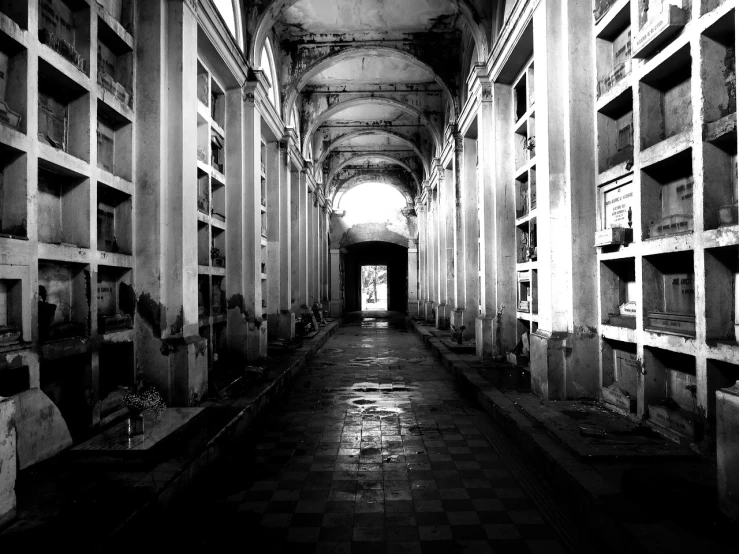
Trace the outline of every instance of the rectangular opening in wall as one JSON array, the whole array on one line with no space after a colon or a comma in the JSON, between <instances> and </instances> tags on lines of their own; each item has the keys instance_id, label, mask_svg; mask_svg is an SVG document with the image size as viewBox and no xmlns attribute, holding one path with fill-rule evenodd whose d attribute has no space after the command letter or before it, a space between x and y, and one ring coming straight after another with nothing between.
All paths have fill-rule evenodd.
<instances>
[{"instance_id":1,"label":"rectangular opening in wall","mask_svg":"<svg viewBox=\"0 0 739 554\"><path fill-rule=\"evenodd\" d=\"M0 279L0 351L6 348L18 345L22 338L23 326L23 303L22 284L21 280L9 279Z\"/></svg>"},{"instance_id":2,"label":"rectangular opening in wall","mask_svg":"<svg viewBox=\"0 0 739 554\"><path fill-rule=\"evenodd\" d=\"M707 359L707 403L706 410L707 414L708 431L712 439L715 440L716 397L716 391L726 388L732 387L739 379L739 365L723 361Z\"/></svg>"},{"instance_id":3,"label":"rectangular opening in wall","mask_svg":"<svg viewBox=\"0 0 739 554\"><path fill-rule=\"evenodd\" d=\"M15 149L0 145L0 235L12 238L27 238L27 155Z\"/></svg>"},{"instance_id":4,"label":"rectangular opening in wall","mask_svg":"<svg viewBox=\"0 0 739 554\"><path fill-rule=\"evenodd\" d=\"M204 318L210 315L210 302L211 298L210 283L210 275L198 275L198 314L199 318Z\"/></svg>"},{"instance_id":5,"label":"rectangular opening in wall","mask_svg":"<svg viewBox=\"0 0 739 554\"><path fill-rule=\"evenodd\" d=\"M711 143L702 143L704 170L703 206L704 228L708 230L737 224L737 146L736 133L731 141L722 140Z\"/></svg>"},{"instance_id":6,"label":"rectangular opening in wall","mask_svg":"<svg viewBox=\"0 0 739 554\"><path fill-rule=\"evenodd\" d=\"M38 221L44 223L38 227L38 240L45 243L66 245L86 248L90 248L90 198L89 179L70 174L57 173L39 164L38 174L37 211Z\"/></svg>"},{"instance_id":7,"label":"rectangular opening in wall","mask_svg":"<svg viewBox=\"0 0 739 554\"><path fill-rule=\"evenodd\" d=\"M640 112L641 134L641 150L649 148L671 137L689 131L692 127L692 96L690 87L691 77L691 58L689 45L685 45L643 78L639 85L641 103Z\"/></svg>"},{"instance_id":8,"label":"rectangular opening in wall","mask_svg":"<svg viewBox=\"0 0 739 554\"><path fill-rule=\"evenodd\" d=\"M211 162L211 166L217 171L223 175L225 172L225 142L223 137L215 130L211 130L210 140Z\"/></svg>"},{"instance_id":9,"label":"rectangular opening in wall","mask_svg":"<svg viewBox=\"0 0 739 554\"><path fill-rule=\"evenodd\" d=\"M529 158L528 143L529 145L528 136L528 120L524 119L521 123L516 126L514 130L514 161L516 169L522 168L527 162Z\"/></svg>"},{"instance_id":10,"label":"rectangular opening in wall","mask_svg":"<svg viewBox=\"0 0 739 554\"><path fill-rule=\"evenodd\" d=\"M531 314L538 314L538 269L532 269L531 282Z\"/></svg>"},{"instance_id":11,"label":"rectangular opening in wall","mask_svg":"<svg viewBox=\"0 0 739 554\"><path fill-rule=\"evenodd\" d=\"M612 5L617 1L615 0L595 0L594 3L594 10L593 10L595 22L598 23L610 9Z\"/></svg>"},{"instance_id":12,"label":"rectangular opening in wall","mask_svg":"<svg viewBox=\"0 0 739 554\"><path fill-rule=\"evenodd\" d=\"M604 339L601 350L602 360L602 382L601 397L603 401L625 413L637 413L637 384L639 371L638 367L636 345L631 343Z\"/></svg>"},{"instance_id":13,"label":"rectangular opening in wall","mask_svg":"<svg viewBox=\"0 0 739 554\"><path fill-rule=\"evenodd\" d=\"M210 126L206 119L198 111L197 120L197 160L202 163L204 167L210 166Z\"/></svg>"},{"instance_id":14,"label":"rectangular opening in wall","mask_svg":"<svg viewBox=\"0 0 739 554\"><path fill-rule=\"evenodd\" d=\"M739 322L736 321L737 298L736 294L739 277L739 246L705 249L706 339L713 344L720 342L736 345L736 326Z\"/></svg>"},{"instance_id":15,"label":"rectangular opening in wall","mask_svg":"<svg viewBox=\"0 0 739 554\"><path fill-rule=\"evenodd\" d=\"M630 8L629 4L624 4L618 15L612 19L607 27L600 32L596 39L596 57L598 89L598 96L604 95L631 73L631 45Z\"/></svg>"},{"instance_id":16,"label":"rectangular opening in wall","mask_svg":"<svg viewBox=\"0 0 739 554\"><path fill-rule=\"evenodd\" d=\"M99 381L100 417L103 425L117 416L119 411L125 408L123 401L128 389L135 384L135 369L134 346L132 342L115 343L103 342L100 347L99 356Z\"/></svg>"},{"instance_id":17,"label":"rectangular opening in wall","mask_svg":"<svg viewBox=\"0 0 739 554\"><path fill-rule=\"evenodd\" d=\"M648 57L663 48L679 34L691 17L692 0L639 0L637 8L639 16L638 20L639 30L634 39L634 56L642 58Z\"/></svg>"},{"instance_id":18,"label":"rectangular opening in wall","mask_svg":"<svg viewBox=\"0 0 739 554\"><path fill-rule=\"evenodd\" d=\"M262 141L260 148L260 179L261 205L266 207L267 203L267 186L266 163L266 146Z\"/></svg>"},{"instance_id":19,"label":"rectangular opening in wall","mask_svg":"<svg viewBox=\"0 0 739 554\"><path fill-rule=\"evenodd\" d=\"M133 328L133 321L135 306L135 294L132 284L132 269L104 266L100 265L98 271L98 285L97 292L98 308L97 312L98 334L104 334Z\"/></svg>"},{"instance_id":20,"label":"rectangular opening in wall","mask_svg":"<svg viewBox=\"0 0 739 554\"><path fill-rule=\"evenodd\" d=\"M643 257L643 298L645 318L644 323L645 329L655 332L681 335L695 337L695 296L693 252L677 252Z\"/></svg>"},{"instance_id":21,"label":"rectangular opening in wall","mask_svg":"<svg viewBox=\"0 0 739 554\"><path fill-rule=\"evenodd\" d=\"M0 361L0 396L6 397L10 397L30 389L30 374L29 367L26 360L23 356L4 356ZM0 352L4 348L0 342ZM8 346L12 348L14 345L8 345Z\"/></svg>"},{"instance_id":22,"label":"rectangular opening in wall","mask_svg":"<svg viewBox=\"0 0 739 554\"><path fill-rule=\"evenodd\" d=\"M129 45L107 22L104 17L98 17L98 28L97 81L104 91L127 108L132 107L133 73L133 51Z\"/></svg>"},{"instance_id":23,"label":"rectangular opening in wall","mask_svg":"<svg viewBox=\"0 0 739 554\"><path fill-rule=\"evenodd\" d=\"M693 193L694 183L692 165L692 150L687 148L661 161L644 168L641 173L642 195L642 231L644 239L654 238L683 233L692 232L694 228L693 205Z\"/></svg>"},{"instance_id":24,"label":"rectangular opening in wall","mask_svg":"<svg viewBox=\"0 0 739 554\"><path fill-rule=\"evenodd\" d=\"M197 195L197 208L199 212L208 215L210 211L210 200L209 195L210 179L208 174L200 168L198 168L197 173L198 184Z\"/></svg>"},{"instance_id":25,"label":"rectangular opening in wall","mask_svg":"<svg viewBox=\"0 0 739 554\"><path fill-rule=\"evenodd\" d=\"M207 71L200 61L198 59L197 66L197 95L198 101L207 107L209 106L210 94L210 79Z\"/></svg>"},{"instance_id":26,"label":"rectangular opening in wall","mask_svg":"<svg viewBox=\"0 0 739 554\"><path fill-rule=\"evenodd\" d=\"M703 429L700 420L697 399L697 383L695 357L659 348L645 347L644 354L644 362L647 372L645 383L645 398L651 422L665 429L692 440L698 440L702 438Z\"/></svg>"},{"instance_id":27,"label":"rectangular opening in wall","mask_svg":"<svg viewBox=\"0 0 739 554\"><path fill-rule=\"evenodd\" d=\"M225 267L226 238L226 234L224 230L212 227L213 252L211 258L212 258L213 266L218 267Z\"/></svg>"},{"instance_id":28,"label":"rectangular opening in wall","mask_svg":"<svg viewBox=\"0 0 739 554\"><path fill-rule=\"evenodd\" d=\"M633 164L634 157L633 138L633 94L630 86L600 110L597 115L598 133L598 155L599 173L622 164Z\"/></svg>"},{"instance_id":29,"label":"rectangular opening in wall","mask_svg":"<svg viewBox=\"0 0 739 554\"><path fill-rule=\"evenodd\" d=\"M518 224L516 228L517 248L517 263L525 263L537 260L537 230L536 217Z\"/></svg>"},{"instance_id":30,"label":"rectangular opening in wall","mask_svg":"<svg viewBox=\"0 0 739 554\"><path fill-rule=\"evenodd\" d=\"M532 305L532 288L530 272L525 271L523 272L518 272L518 300L517 311L530 314Z\"/></svg>"},{"instance_id":31,"label":"rectangular opening in wall","mask_svg":"<svg viewBox=\"0 0 739 554\"><path fill-rule=\"evenodd\" d=\"M98 167L117 176L130 181L132 177L132 126L130 122L109 108L102 101L98 100L97 143L97 163Z\"/></svg>"},{"instance_id":32,"label":"rectangular opening in wall","mask_svg":"<svg viewBox=\"0 0 739 554\"><path fill-rule=\"evenodd\" d=\"M529 187L528 172L524 172L515 182L516 196L516 217L519 218L525 217L530 212L529 203Z\"/></svg>"},{"instance_id":33,"label":"rectangular opening in wall","mask_svg":"<svg viewBox=\"0 0 739 554\"><path fill-rule=\"evenodd\" d=\"M98 204L97 209L97 246L100 251L132 255L132 196L98 182L97 189Z\"/></svg>"},{"instance_id":34,"label":"rectangular opening in wall","mask_svg":"<svg viewBox=\"0 0 739 554\"><path fill-rule=\"evenodd\" d=\"M508 362L520 367L528 368L530 361L530 333L536 328L532 329L532 323L526 319L518 318L516 328L517 345L512 351L507 354L507 358Z\"/></svg>"},{"instance_id":35,"label":"rectangular opening in wall","mask_svg":"<svg viewBox=\"0 0 739 554\"><path fill-rule=\"evenodd\" d=\"M28 0L0 0L0 14L6 16L22 29L28 29L28 10L29 4Z\"/></svg>"},{"instance_id":36,"label":"rectangular opening in wall","mask_svg":"<svg viewBox=\"0 0 739 554\"><path fill-rule=\"evenodd\" d=\"M212 279L211 312L213 316L222 315L226 313L226 299L225 278L214 276Z\"/></svg>"},{"instance_id":37,"label":"rectangular opening in wall","mask_svg":"<svg viewBox=\"0 0 739 554\"><path fill-rule=\"evenodd\" d=\"M361 268L361 301L362 311L380 311L387 310L387 279L388 275L387 266L373 265L363 265Z\"/></svg>"},{"instance_id":38,"label":"rectangular opening in wall","mask_svg":"<svg viewBox=\"0 0 739 554\"><path fill-rule=\"evenodd\" d=\"M212 199L211 216L218 221L225 222L226 200L226 187L214 180L212 181Z\"/></svg>"},{"instance_id":39,"label":"rectangular opening in wall","mask_svg":"<svg viewBox=\"0 0 739 554\"><path fill-rule=\"evenodd\" d=\"M90 428L92 421L92 409L88 399L96 397L92 384L91 357L89 353L69 356L52 360L42 360L40 364L40 388L52 401L60 411L75 443L82 441L90 434Z\"/></svg>"},{"instance_id":40,"label":"rectangular opening in wall","mask_svg":"<svg viewBox=\"0 0 739 554\"><path fill-rule=\"evenodd\" d=\"M101 8L114 19L130 34L132 34L133 28L133 0L96 0L99 7Z\"/></svg>"},{"instance_id":41,"label":"rectangular opening in wall","mask_svg":"<svg viewBox=\"0 0 739 554\"><path fill-rule=\"evenodd\" d=\"M90 11L89 4L83 0L39 0L39 41L53 50L66 59L79 70L88 74L90 54Z\"/></svg>"},{"instance_id":42,"label":"rectangular opening in wall","mask_svg":"<svg viewBox=\"0 0 739 554\"><path fill-rule=\"evenodd\" d=\"M633 242L633 211L635 200L635 187L632 175L627 175L599 187L598 194L598 207L599 229L595 235L595 245L604 249L615 247Z\"/></svg>"},{"instance_id":43,"label":"rectangular opening in wall","mask_svg":"<svg viewBox=\"0 0 739 554\"><path fill-rule=\"evenodd\" d=\"M75 337L87 336L89 332L90 298L90 274L87 265L39 260L39 278L38 327L39 341L44 342Z\"/></svg>"},{"instance_id":44,"label":"rectangular opening in wall","mask_svg":"<svg viewBox=\"0 0 739 554\"><path fill-rule=\"evenodd\" d=\"M0 124L17 130L23 133L27 130L27 85L28 51L13 39L5 35L0 30Z\"/></svg>"},{"instance_id":45,"label":"rectangular opening in wall","mask_svg":"<svg viewBox=\"0 0 739 554\"><path fill-rule=\"evenodd\" d=\"M601 290L600 294L601 302L602 323L632 329L636 328L637 305L636 307L637 289L634 258L601 261Z\"/></svg>"},{"instance_id":46,"label":"rectangular opening in wall","mask_svg":"<svg viewBox=\"0 0 739 554\"><path fill-rule=\"evenodd\" d=\"M199 221L197 222L198 242L198 265L203 266L209 266L210 262L209 261L212 255L210 239L209 226L205 223Z\"/></svg>"},{"instance_id":47,"label":"rectangular opening in wall","mask_svg":"<svg viewBox=\"0 0 739 554\"><path fill-rule=\"evenodd\" d=\"M519 121L525 114L529 106L529 97L527 91L527 78L525 70L513 87L513 97L514 121Z\"/></svg>"},{"instance_id":48,"label":"rectangular opening in wall","mask_svg":"<svg viewBox=\"0 0 739 554\"><path fill-rule=\"evenodd\" d=\"M215 80L211 79L211 87L210 98L211 102L210 107L211 118L216 125L222 130L225 125L225 93Z\"/></svg>"},{"instance_id":49,"label":"rectangular opening in wall","mask_svg":"<svg viewBox=\"0 0 739 554\"><path fill-rule=\"evenodd\" d=\"M57 69L46 63L43 59L39 59L39 67L38 84L39 88L38 107L38 140L88 162L90 158L90 105L88 92Z\"/></svg>"},{"instance_id":50,"label":"rectangular opening in wall","mask_svg":"<svg viewBox=\"0 0 739 554\"><path fill-rule=\"evenodd\" d=\"M710 133L711 123L715 127L733 127L736 134L736 71L735 16L734 12L729 12L707 28L699 40L702 60L701 70L702 105L704 124ZM716 124L723 120L723 124Z\"/></svg>"}]
</instances>

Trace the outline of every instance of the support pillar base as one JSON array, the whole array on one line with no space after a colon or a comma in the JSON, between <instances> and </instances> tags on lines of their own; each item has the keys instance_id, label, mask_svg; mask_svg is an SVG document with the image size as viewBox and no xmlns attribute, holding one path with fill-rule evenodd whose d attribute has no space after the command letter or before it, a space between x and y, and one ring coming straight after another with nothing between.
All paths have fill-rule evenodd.
<instances>
[{"instance_id":1,"label":"support pillar base","mask_svg":"<svg viewBox=\"0 0 739 554\"><path fill-rule=\"evenodd\" d=\"M444 330L449 329L451 313L451 308L445 304L439 304L436 309L436 315L435 324L436 328L440 330Z\"/></svg>"},{"instance_id":2,"label":"support pillar base","mask_svg":"<svg viewBox=\"0 0 739 554\"><path fill-rule=\"evenodd\" d=\"M486 360L493 359L496 354L495 331L495 318L484 316L476 318L475 325L476 355L479 359Z\"/></svg>"},{"instance_id":3,"label":"support pillar base","mask_svg":"<svg viewBox=\"0 0 739 554\"><path fill-rule=\"evenodd\" d=\"M267 334L267 322L261 321L260 317L260 322L256 323L252 321L248 323L247 338L247 361L254 361L262 359L267 356L267 343L268 339Z\"/></svg>"},{"instance_id":4,"label":"support pillar base","mask_svg":"<svg viewBox=\"0 0 739 554\"><path fill-rule=\"evenodd\" d=\"M0 443L3 447L0 451L0 527L15 518L16 512L16 503L15 486L17 474L16 447L16 431L15 418L16 408L15 401L11 398L0 400Z\"/></svg>"},{"instance_id":5,"label":"support pillar base","mask_svg":"<svg viewBox=\"0 0 739 554\"><path fill-rule=\"evenodd\" d=\"M330 317L341 317L343 314L343 302L340 300L331 300L330 302L329 309Z\"/></svg>"},{"instance_id":6,"label":"support pillar base","mask_svg":"<svg viewBox=\"0 0 739 554\"><path fill-rule=\"evenodd\" d=\"M414 318L418 317L419 311L418 307L419 303L416 301L409 301L407 311L408 309L408 316L412 318Z\"/></svg>"},{"instance_id":7,"label":"support pillar base","mask_svg":"<svg viewBox=\"0 0 739 554\"><path fill-rule=\"evenodd\" d=\"M716 417L717 451L718 486L719 504L721 511L731 520L739 520L739 381L732 387L716 391Z\"/></svg>"},{"instance_id":8,"label":"support pillar base","mask_svg":"<svg viewBox=\"0 0 739 554\"><path fill-rule=\"evenodd\" d=\"M295 314L291 312L277 314L269 314L268 319L268 335L271 337L283 340L293 340L295 337Z\"/></svg>"},{"instance_id":9,"label":"support pillar base","mask_svg":"<svg viewBox=\"0 0 739 554\"><path fill-rule=\"evenodd\" d=\"M430 323L435 322L435 318L434 301L427 301L424 305L424 317L426 322Z\"/></svg>"},{"instance_id":10,"label":"support pillar base","mask_svg":"<svg viewBox=\"0 0 739 554\"><path fill-rule=\"evenodd\" d=\"M530 364L532 392L547 400L565 400L596 396L598 386L596 381L599 341L595 334L577 334L562 332L552 332L539 329L530 336Z\"/></svg>"},{"instance_id":11,"label":"support pillar base","mask_svg":"<svg viewBox=\"0 0 739 554\"><path fill-rule=\"evenodd\" d=\"M451 311L450 318L450 327L458 331L460 327L465 325L464 320L464 309L455 309Z\"/></svg>"}]
</instances>

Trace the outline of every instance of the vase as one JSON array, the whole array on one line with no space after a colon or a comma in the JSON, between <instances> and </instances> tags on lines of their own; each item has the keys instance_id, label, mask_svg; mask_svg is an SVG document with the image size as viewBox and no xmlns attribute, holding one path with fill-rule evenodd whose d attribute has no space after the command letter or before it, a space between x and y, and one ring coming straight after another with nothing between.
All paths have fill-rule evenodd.
<instances>
[{"instance_id":1,"label":"vase","mask_svg":"<svg viewBox=\"0 0 739 554\"><path fill-rule=\"evenodd\" d=\"M129 437L133 436L142 435L144 434L144 418L143 414L139 413L135 413L131 412L126 422L126 430Z\"/></svg>"}]
</instances>

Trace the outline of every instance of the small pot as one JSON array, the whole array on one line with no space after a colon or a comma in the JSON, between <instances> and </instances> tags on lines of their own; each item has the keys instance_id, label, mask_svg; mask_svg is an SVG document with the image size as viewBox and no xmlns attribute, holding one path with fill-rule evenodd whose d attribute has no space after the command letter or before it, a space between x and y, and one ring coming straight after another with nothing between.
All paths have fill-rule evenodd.
<instances>
[{"instance_id":1,"label":"small pot","mask_svg":"<svg viewBox=\"0 0 739 554\"><path fill-rule=\"evenodd\" d=\"M126 427L127 435L130 437L144 434L144 418L143 414L131 414L126 421Z\"/></svg>"}]
</instances>

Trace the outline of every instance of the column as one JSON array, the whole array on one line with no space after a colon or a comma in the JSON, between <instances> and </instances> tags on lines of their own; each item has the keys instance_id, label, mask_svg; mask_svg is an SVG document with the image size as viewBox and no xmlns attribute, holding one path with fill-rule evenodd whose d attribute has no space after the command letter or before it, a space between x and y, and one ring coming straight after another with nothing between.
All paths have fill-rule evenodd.
<instances>
[{"instance_id":1,"label":"column","mask_svg":"<svg viewBox=\"0 0 739 554\"><path fill-rule=\"evenodd\" d=\"M257 95L265 95L266 88L261 71L255 71L256 80L247 82L244 86L244 126L243 130L244 142L244 191L241 205L244 222L242 247L243 255L241 268L244 294L244 316L247 326L247 360L255 360L265 357L267 353L267 325L262 318L261 243L261 116L255 101Z\"/></svg>"},{"instance_id":2,"label":"column","mask_svg":"<svg viewBox=\"0 0 739 554\"><path fill-rule=\"evenodd\" d=\"M302 313L307 307L307 238L307 209L308 199L306 173L304 169L299 172L293 173L291 180L292 196L291 212L292 224L292 230L291 234L293 247L292 256L292 310L297 314Z\"/></svg>"},{"instance_id":3,"label":"column","mask_svg":"<svg viewBox=\"0 0 739 554\"><path fill-rule=\"evenodd\" d=\"M135 170L136 193L134 203L134 249L137 257L135 280L139 294L135 326L137 366L142 368L149 383L156 386L169 406L190 406L208 392L206 342L199 334L197 295L197 146L196 140L197 116L196 107L197 21L190 4L181 0L142 3L138 15L139 28L148 55L139 60L141 72L148 77L137 81L137 97L145 108L136 127L136 144L146 144L147 148L138 149Z\"/></svg>"},{"instance_id":4,"label":"column","mask_svg":"<svg viewBox=\"0 0 739 554\"><path fill-rule=\"evenodd\" d=\"M455 132L454 137L453 184L453 192L450 196L450 215L453 219L452 225L453 233L453 257L454 263L452 268L453 276L453 292L452 311L450 315L450 323L455 331L460 332L465 325L464 317L465 307L465 296L466 276L468 269L465 264L465 236L462 197L465 186L464 147L464 138Z\"/></svg>"},{"instance_id":5,"label":"column","mask_svg":"<svg viewBox=\"0 0 739 554\"><path fill-rule=\"evenodd\" d=\"M328 229L330 213L327 199L321 209L321 225L322 230L320 244L321 242L322 264L321 291L321 302L326 316L329 312L330 282L330 263L329 248Z\"/></svg>"},{"instance_id":6,"label":"column","mask_svg":"<svg viewBox=\"0 0 739 554\"><path fill-rule=\"evenodd\" d=\"M465 339L475 338L475 324L480 311L480 301L479 290L480 286L479 267L479 252L480 248L479 239L478 181L477 140L465 138L464 143L461 200L462 227L464 234L464 247L463 264L465 269L464 282L464 314L463 323L465 327L463 335Z\"/></svg>"},{"instance_id":7,"label":"column","mask_svg":"<svg viewBox=\"0 0 739 554\"><path fill-rule=\"evenodd\" d=\"M428 246L428 242L426 234L426 219L427 215L425 206L420 197L416 197L416 210L418 221L418 260L419 258L418 273L419 288L417 314L420 317L425 316L425 302L427 301L426 278L427 274L426 261L426 253Z\"/></svg>"},{"instance_id":8,"label":"column","mask_svg":"<svg viewBox=\"0 0 739 554\"><path fill-rule=\"evenodd\" d=\"M408 316L414 318L418 316L418 266L418 239L412 239L409 241L408 256Z\"/></svg>"},{"instance_id":9,"label":"column","mask_svg":"<svg viewBox=\"0 0 739 554\"><path fill-rule=\"evenodd\" d=\"M480 293L483 313L476 321L476 353L479 358L488 359L502 355L513 348L517 342L516 331L515 233L515 212L513 186L513 161L512 142L506 138L512 136L512 96L511 87L500 84L492 85L482 76L480 110L478 114L478 144L480 192L480 223L479 227L481 247L480 257L482 281Z\"/></svg>"},{"instance_id":10,"label":"column","mask_svg":"<svg viewBox=\"0 0 739 554\"><path fill-rule=\"evenodd\" d=\"M17 438L16 425L16 401L12 398L1 398L0 403L0 443L3 447L0 451L0 528L11 521L16 516L16 501L15 486L17 474L16 443Z\"/></svg>"},{"instance_id":11,"label":"column","mask_svg":"<svg viewBox=\"0 0 739 554\"><path fill-rule=\"evenodd\" d=\"M280 277L280 292L279 303L280 317L279 338L286 340L292 340L295 336L295 315L292 309L292 253L293 249L292 236L292 221L291 217L292 201L292 179L293 175L289 155L289 136L283 138L280 144L280 160L281 168L279 187L280 195L280 264L281 268Z\"/></svg>"},{"instance_id":12,"label":"column","mask_svg":"<svg viewBox=\"0 0 739 554\"><path fill-rule=\"evenodd\" d=\"M341 275L340 258L341 254L339 249L332 248L330 251L331 261L330 265L331 271L331 289L330 312L331 317L340 317L343 313L343 305L341 285Z\"/></svg>"},{"instance_id":13,"label":"column","mask_svg":"<svg viewBox=\"0 0 739 554\"><path fill-rule=\"evenodd\" d=\"M437 292L438 296L438 305L436 315L436 328L441 329L449 329L455 294L454 267L455 263L454 256L455 247L454 242L454 175L452 169L445 169L439 177L438 192L438 247L439 255L438 278L439 287Z\"/></svg>"},{"instance_id":14,"label":"column","mask_svg":"<svg viewBox=\"0 0 739 554\"><path fill-rule=\"evenodd\" d=\"M427 262L428 274L427 278L428 294L428 298L426 306L426 321L435 323L435 307L437 303L437 290L438 280L436 276L436 270L438 265L437 224L436 188L430 188L427 200L427 231L429 248L427 254Z\"/></svg>"}]
</instances>

